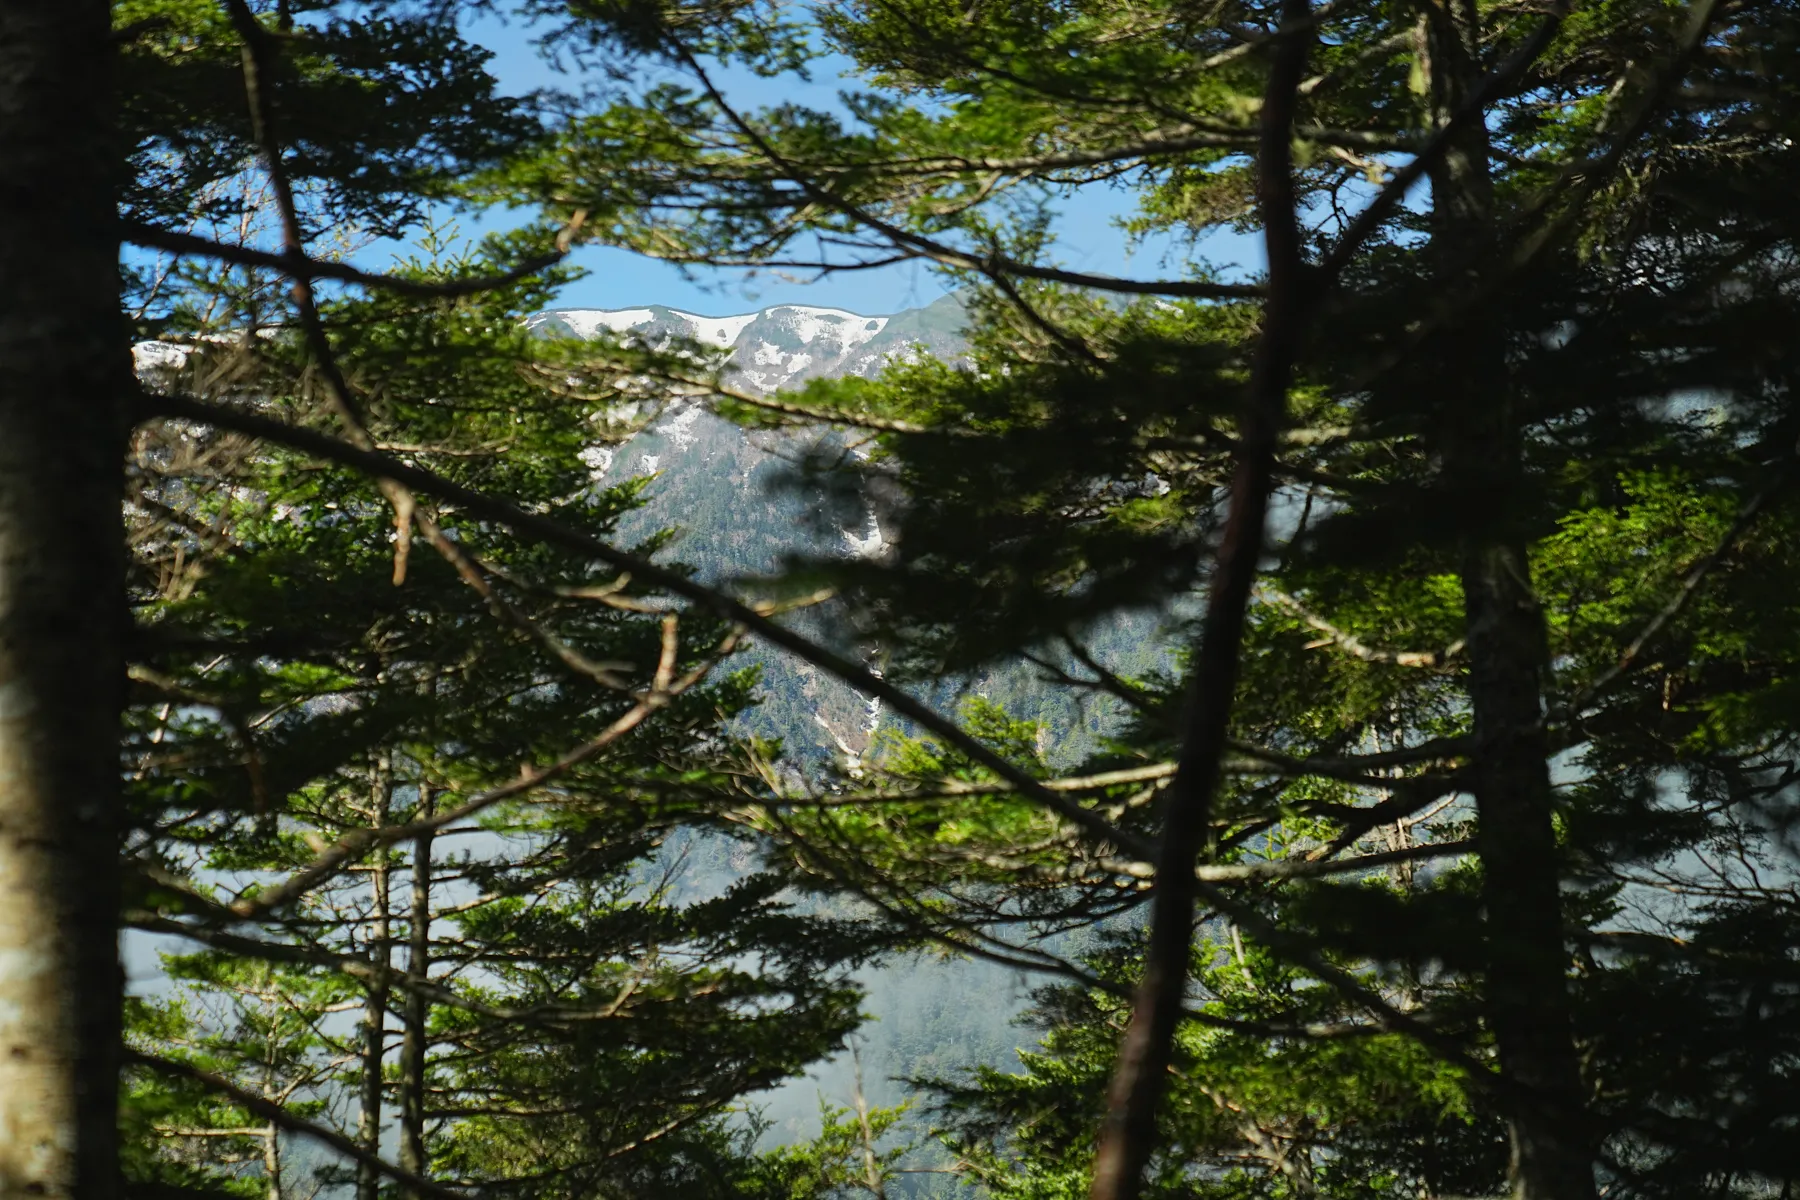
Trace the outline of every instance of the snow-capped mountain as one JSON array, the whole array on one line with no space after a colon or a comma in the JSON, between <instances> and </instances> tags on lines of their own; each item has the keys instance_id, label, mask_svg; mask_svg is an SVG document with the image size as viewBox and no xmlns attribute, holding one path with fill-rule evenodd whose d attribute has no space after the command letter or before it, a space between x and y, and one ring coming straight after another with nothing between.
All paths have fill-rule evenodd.
<instances>
[{"instance_id":1,"label":"snow-capped mountain","mask_svg":"<svg viewBox=\"0 0 1800 1200\"><path fill-rule=\"evenodd\" d=\"M747 431L712 414L702 400L676 399L663 408L653 422L621 445L596 445L584 456L600 481L612 483L653 475L643 508L625 517L619 531L628 541L667 529L680 534L673 555L695 566L706 579L748 578L776 571L784 557L795 553L879 557L889 548L886 533L871 499L834 496L797 479L796 462L828 432L820 430ZM616 310L559 309L533 315L527 325L542 332L591 339L611 333L658 348L677 338L727 353L727 385L763 396L817 379L873 375L892 360L928 355L954 360L964 353L965 308L954 296L923 308L872 316L803 305L777 305L752 313L712 317L656 305ZM766 700L747 722L759 734L781 738L801 758L840 753L853 768L881 722L880 707L806 664L777 656L767 660L761 686Z\"/></svg>"},{"instance_id":2,"label":"snow-capped mountain","mask_svg":"<svg viewBox=\"0 0 1800 1200\"><path fill-rule=\"evenodd\" d=\"M955 297L945 297L929 306L884 316L866 316L837 309L782 304L745 314L711 318L662 306L613 310L563 309L539 313L528 322L532 328L585 338L599 337L603 331L637 338L654 347L678 337L730 352L731 384L745 390L765 394L798 386L811 379L872 375L890 360L921 354L955 358L962 350L963 309Z\"/></svg>"}]
</instances>

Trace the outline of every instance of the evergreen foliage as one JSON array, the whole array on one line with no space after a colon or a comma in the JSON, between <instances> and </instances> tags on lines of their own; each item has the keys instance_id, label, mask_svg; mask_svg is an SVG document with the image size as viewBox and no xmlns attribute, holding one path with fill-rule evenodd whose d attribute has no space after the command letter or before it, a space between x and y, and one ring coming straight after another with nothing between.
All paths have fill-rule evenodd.
<instances>
[{"instance_id":1,"label":"evergreen foliage","mask_svg":"<svg viewBox=\"0 0 1800 1200\"><path fill-rule=\"evenodd\" d=\"M850 492L884 485L902 496L891 558L807 565L839 586L895 673L917 682L1072 648L1120 611L1188 617L1181 671L1169 678L1078 653L1062 684L1129 704L1137 718L1102 750L1054 771L982 711L963 727L991 751L972 760L934 731L768 823L830 887L854 887L904 928L1071 978L1038 1007L1048 1040L1021 1079L989 1074L948 1091L976 1176L1005 1195L1080 1195L1103 1127L1101 1197L1137 1194L1141 1153L1154 1195L1484 1194L1775 1195L1792 1186L1792 1055L1762 1042L1753 1067L1712 1040L1722 1023L1771 1020L1791 1002L1792 941L1773 936L1745 959L1696 949L1784 922L1792 904L1789 615L1794 301L1792 11L1787 5L999 5L873 0L821 12L815 63L856 80L838 107L735 108L709 57L729 39L754 70L783 70L796 42L785 10L662 5L623 32L578 15L573 27L673 72L678 80L592 116L494 185L507 194L610 214L594 236L682 261L852 268L900 256L938 261L975 286L969 362L898 365L879 380L815 385L805 399L882 447L873 461L822 464ZM1118 280L1059 265L1049 213L1086 187L1128 187L1134 231L1165 250L1166 278ZM1209 261L1207 235L1232 228L1266 233L1269 275L1235 279ZM1203 939L1188 943L1184 902L1158 912L1150 940L1135 912L1197 865ZM1099 929L1106 946L1067 956L1047 948L1072 925ZM1231 518L1273 502L1267 555ZM1110 1098L1115 1013L1137 1012ZM1152 1142L1129 1121L1166 1086ZM1186 1004L1173 1039L1155 1020Z\"/></svg>"},{"instance_id":2,"label":"evergreen foliage","mask_svg":"<svg viewBox=\"0 0 1800 1200\"><path fill-rule=\"evenodd\" d=\"M0 1184L48 1197L288 1196L308 1187L410 1197L893 1196L958 1187L1019 1199L1510 1195L1520 1200L1788 1196L1800 1174L1794 856L1796 615L1796 12L1783 0L1422 0L1415 4L1165 0L521 3L132 0L70 17L30 0L0 10L0 167L9 293L0 303L0 631L3 951L0 1093ZM575 340L543 311L589 242L706 266L835 272L923 259L964 287L965 357L897 356L877 379L819 380L777 399L742 392L719 352L693 341ZM1020 1070L926 1068L944 1153L912 1158L907 1111L826 1106L808 1143L759 1148L754 1096L834 1052L861 1021L857 968L926 946L1045 976ZM728 528L717 486L608 476L595 450L638 434L677 395L797 449L787 497ZM1058 206L1116 189L1162 277L1114 278L1058 261ZM506 98L458 21L499 7L529 22L571 74L558 91ZM869 698L875 737L830 763L798 754L801 715L860 720L847 689ZM59 158L44 97L83 53L113 70L68 110L84 145ZM134 947L159 938L162 979L119 1005L110 976L116 898ZM843 78L835 102L735 108L729 79ZM445 204L524 206L528 224L462 249L437 221ZM69 285L47 289L14 210L71 239ZM91 754L118 707L100 679L127 680L117 806ZM416 239L419 257L379 276L348 261L372 237ZM123 321L95 328L106 260L124 239ZM888 546L848 557L833 539L874 505ZM1213 252L1222 231L1260 235L1262 267L1234 272ZM684 883L683 859L729 847L734 879ZM30 190L39 177L70 186L73 227ZM745 645L786 662L763 693ZM660 486L689 535L642 507ZM815 526L773 537L798 497ZM122 382L125 330L138 345L136 392ZM97 220L110 177L121 223Z\"/></svg>"},{"instance_id":3,"label":"evergreen foliage","mask_svg":"<svg viewBox=\"0 0 1800 1200\"><path fill-rule=\"evenodd\" d=\"M733 830L730 811L766 789L725 730L754 703L755 668L730 660L741 635L709 613L684 613L579 556L522 541L472 513L404 493L360 472L189 421L144 424L133 446L129 498L135 650L127 733L129 924L173 950L130 1011L125 1106L127 1190L282 1195L309 1187L424 1196L477 1186L493 1196L828 1194L847 1149L833 1132L815 1148L761 1153L744 1101L834 1050L858 1024L861 994L849 973L894 940L852 918L796 911L780 872L751 870L718 894L677 896L682 830ZM334 423L358 439L599 538L617 538L643 487L599 480L592 451L637 429L660 396L615 362L667 363L640 347L589 347L526 327L571 272L512 269L533 233L459 248L453 230L423 225L420 256L362 293L282 288L275 270L369 234L411 230L442 189L534 132L522 105L497 96L484 57L429 13L361 16L329 6L278 10L248 34L229 5L119 10L134 38L133 112L143 116L135 220L204 227L227 238L216 254L148 264L132 275L141 326L162 336L138 348L141 380L157 396L247 410L297 428ZM286 237L289 260L232 259ZM632 538L648 554L669 540L650 528Z\"/></svg>"}]
</instances>

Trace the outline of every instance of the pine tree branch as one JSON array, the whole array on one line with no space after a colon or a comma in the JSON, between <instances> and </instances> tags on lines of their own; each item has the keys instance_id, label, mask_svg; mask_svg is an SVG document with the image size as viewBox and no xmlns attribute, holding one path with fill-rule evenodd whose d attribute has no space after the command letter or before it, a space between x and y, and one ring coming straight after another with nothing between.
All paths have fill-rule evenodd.
<instances>
[{"instance_id":1,"label":"pine tree branch","mask_svg":"<svg viewBox=\"0 0 1800 1200\"><path fill-rule=\"evenodd\" d=\"M1474 852L1476 844L1472 839L1448 842L1428 843L1387 851L1380 851L1348 858L1331 858L1255 861L1233 864L1201 864L1195 868L1196 878L1208 884L1264 882L1302 878L1316 878L1357 872L1398 863L1468 855Z\"/></svg>"},{"instance_id":2,"label":"pine tree branch","mask_svg":"<svg viewBox=\"0 0 1800 1200\"><path fill-rule=\"evenodd\" d=\"M758 807L838 807L877 803L912 803L940 799L958 799L974 796L1016 793L1017 785L1009 781L967 782L947 779L932 782L919 790L902 792L867 792L816 797L799 797L762 804ZM1078 792L1099 790L1123 785L1164 780L1175 774L1177 763L1167 762L1082 776L1040 780L1040 786L1054 792Z\"/></svg>"},{"instance_id":3,"label":"pine tree branch","mask_svg":"<svg viewBox=\"0 0 1800 1200\"><path fill-rule=\"evenodd\" d=\"M307 866L280 883L230 905L231 911L244 920L256 920L295 900L341 872L353 861L375 847L422 837L469 818L505 800L525 794L559 778L631 732L647 718L698 683L736 643L735 631L717 656L708 659L676 681L673 676L675 616L664 619L663 653L652 688L630 709L595 737L539 768L522 767L519 778L476 795L444 811L403 824L352 830Z\"/></svg>"},{"instance_id":4,"label":"pine tree branch","mask_svg":"<svg viewBox=\"0 0 1800 1200\"><path fill-rule=\"evenodd\" d=\"M1430 651L1398 651L1369 646L1354 636L1338 628L1309 610L1295 597L1273 588L1265 588L1264 592L1274 603L1291 611L1311 628L1324 635L1324 644L1333 645L1354 657L1367 662L1439 670L1443 670L1461 654L1466 643L1460 638L1442 649Z\"/></svg>"},{"instance_id":5,"label":"pine tree branch","mask_svg":"<svg viewBox=\"0 0 1800 1200\"><path fill-rule=\"evenodd\" d=\"M567 257L570 243L584 222L584 213L581 220L572 220L557 237L558 250L531 258L499 274L434 282L385 273L365 271L346 264L313 258L303 250L297 254L290 249L278 253L215 241L206 237L158 227L140 222L125 222L122 227L122 239L129 244L183 256L203 257L240 266L268 268L298 279L328 279L418 298L450 298L471 295L506 287L547 270Z\"/></svg>"},{"instance_id":6,"label":"pine tree branch","mask_svg":"<svg viewBox=\"0 0 1800 1200\"><path fill-rule=\"evenodd\" d=\"M181 395L141 393L139 419L174 418L262 438L381 479L389 479L455 504L474 516L506 526L519 535L599 561L742 626L757 638L825 671L884 704L1018 787L1020 792L1079 827L1096 839L1142 857L1153 853L1147 840L1112 825L1099 815L1051 791L925 703L853 661L778 623L754 606L549 517L458 484L430 470L404 463L376 450L364 450L338 438L234 407L211 404Z\"/></svg>"},{"instance_id":7,"label":"pine tree branch","mask_svg":"<svg viewBox=\"0 0 1800 1200\"><path fill-rule=\"evenodd\" d=\"M1328 962L1315 947L1279 926L1252 906L1238 901L1214 885L1202 882L1197 889L1219 912L1252 934L1277 955L1304 969L1369 1013L1383 1030L1409 1035L1442 1061L1459 1069L1472 1087L1494 1102L1503 1111L1515 1111L1534 1102L1532 1097L1469 1053L1460 1042L1417 1016L1397 1008L1349 972Z\"/></svg>"},{"instance_id":8,"label":"pine tree branch","mask_svg":"<svg viewBox=\"0 0 1800 1200\"><path fill-rule=\"evenodd\" d=\"M1472 752L1473 744L1467 737L1432 739L1414 746L1362 755L1297 756L1237 739L1227 738L1226 745L1236 752L1281 774L1296 778L1314 776L1384 788L1408 781L1372 776L1369 772L1403 766L1461 758Z\"/></svg>"},{"instance_id":9,"label":"pine tree branch","mask_svg":"<svg viewBox=\"0 0 1800 1200\"><path fill-rule=\"evenodd\" d=\"M176 920L147 910L126 910L125 925L146 932L185 939L244 958L325 968L374 987L391 987L418 994L434 1005L452 1008L497 1021L562 1028L616 1017L622 1006L618 998L603 1005L581 1007L566 1005L540 1005L520 1008L491 1005L470 998L417 975L391 967L383 969L362 958L296 944L274 942L228 932L214 927ZM222 905L209 908L204 913L211 919L242 920L240 915Z\"/></svg>"},{"instance_id":10,"label":"pine tree branch","mask_svg":"<svg viewBox=\"0 0 1800 1200\"><path fill-rule=\"evenodd\" d=\"M1264 295L1263 286L1247 284L1224 284L1177 280L1136 280L1028 264L995 251L985 254L974 254L899 227L814 182L806 171L793 163L728 102L709 74L686 47L672 40L668 44L669 53L695 76L711 101L734 128L816 204L847 216L917 255L954 268L973 271L997 282L1004 278L1027 278L1123 294L1174 296L1218 300L1253 299Z\"/></svg>"},{"instance_id":11,"label":"pine tree branch","mask_svg":"<svg viewBox=\"0 0 1800 1200\"><path fill-rule=\"evenodd\" d=\"M1391 778L1370 774L1376 770L1463 758L1473 747L1467 738L1440 738L1409 747L1365 755L1292 755L1230 737L1225 744L1241 758L1222 760L1221 771L1247 775L1277 775L1290 778L1321 777L1386 789L1420 782L1451 783L1452 779L1415 776ZM1005 780L970 782L946 779L932 782L915 791L850 793L819 797L796 797L763 805L769 807L838 807L874 803L910 803L1017 792L1017 784ZM1056 792L1092 791L1136 783L1159 782L1176 775L1180 765L1175 762L1163 762L1082 776L1063 777L1039 781L1042 788Z\"/></svg>"},{"instance_id":12,"label":"pine tree branch","mask_svg":"<svg viewBox=\"0 0 1800 1200\"><path fill-rule=\"evenodd\" d=\"M1194 869L1194 878L1208 884L1244 884L1349 874L1397 863L1468 855L1476 848L1472 840L1430 843L1344 858L1326 856L1219 864L1197 864ZM1045 867L1017 854L988 854L974 849L952 846L939 853L943 861L975 862L992 869L1005 870L1052 880L1080 880L1088 878L1087 867L1091 866L1123 878L1147 881L1155 879L1155 868L1150 864L1100 857L1075 862L1067 867ZM1333 855L1347 847L1334 845Z\"/></svg>"},{"instance_id":13,"label":"pine tree branch","mask_svg":"<svg viewBox=\"0 0 1800 1200\"><path fill-rule=\"evenodd\" d=\"M470 1200L468 1193L447 1187L390 1163L333 1130L293 1114L285 1107L239 1086L223 1076L185 1063L127 1048L122 1055L125 1063L142 1066L163 1075L195 1082L225 1097L253 1114L285 1129L320 1142L350 1160L369 1167L413 1190L417 1195L435 1200Z\"/></svg>"},{"instance_id":14,"label":"pine tree branch","mask_svg":"<svg viewBox=\"0 0 1800 1200\"><path fill-rule=\"evenodd\" d=\"M1620 678L1630 671L1644 650L1684 611L1708 576L1719 566L1741 538L1749 531L1771 499L1792 482L1791 468L1782 478L1760 490L1744 503L1733 522L1711 552L1690 567L1673 595L1641 628L1621 652L1617 660L1554 713L1554 719L1571 719Z\"/></svg>"},{"instance_id":15,"label":"pine tree branch","mask_svg":"<svg viewBox=\"0 0 1800 1200\"><path fill-rule=\"evenodd\" d=\"M787 157L784 165L825 176L838 172L877 172L898 177L972 173L1014 175L1071 168L1117 165L1212 148L1251 149L1258 144L1259 132L1253 127L1237 128L1191 122L1172 129L1157 131L1117 145L1006 157L946 155L859 160L849 165ZM1418 139L1406 132L1376 132L1315 126L1296 126L1293 136L1301 142L1385 152L1418 149Z\"/></svg>"},{"instance_id":16,"label":"pine tree branch","mask_svg":"<svg viewBox=\"0 0 1800 1200\"><path fill-rule=\"evenodd\" d=\"M1130 987L1094 974L1057 955L1008 943L967 924L952 932L939 921L916 915L911 895L883 895L866 880L851 876L830 859L821 858L792 830L783 832L791 843L810 852L813 867L865 901L904 928L947 949L1026 972L1060 976L1085 987L1125 1000L1134 994ZM1265 1041L1288 1038L1323 1040L1377 1035L1389 1031L1379 1023L1253 1021L1225 1017L1184 1006L1180 1010L1181 1019Z\"/></svg>"},{"instance_id":17,"label":"pine tree branch","mask_svg":"<svg viewBox=\"0 0 1800 1200\"><path fill-rule=\"evenodd\" d=\"M176 920L148 910L126 910L123 924L144 932L187 939L244 958L326 968L367 984L420 991L434 1003L499 1019L512 1020L521 1019L518 1013L495 1009L465 999L422 978L394 968L383 970L356 956L342 955L301 945L278 943L225 932L215 928ZM216 919L237 920L243 919L223 905L206 908L205 914Z\"/></svg>"}]
</instances>

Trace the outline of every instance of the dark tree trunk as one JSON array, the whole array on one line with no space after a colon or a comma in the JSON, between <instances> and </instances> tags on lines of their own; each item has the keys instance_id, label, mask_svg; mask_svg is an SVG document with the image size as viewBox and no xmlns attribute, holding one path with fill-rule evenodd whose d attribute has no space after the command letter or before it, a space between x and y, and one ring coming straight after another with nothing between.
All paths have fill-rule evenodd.
<instances>
[{"instance_id":1,"label":"dark tree trunk","mask_svg":"<svg viewBox=\"0 0 1800 1200\"><path fill-rule=\"evenodd\" d=\"M391 969L392 958L390 904L391 859L385 845L376 849L371 874L372 910L369 957L377 972L366 997L362 1034L362 1079L358 1123L358 1144L371 1155L379 1154L382 1107L387 1008L390 994L385 974ZM376 764L372 783L371 826L379 829L389 822L392 787L391 759L383 752ZM378 1200L381 1176L369 1163L358 1164L356 1190L357 1200Z\"/></svg>"},{"instance_id":2,"label":"dark tree trunk","mask_svg":"<svg viewBox=\"0 0 1800 1200\"><path fill-rule=\"evenodd\" d=\"M111 115L109 6L101 0L0 0L0 1195L101 1200L119 1194L116 1124L121 978L117 949L118 764L124 622L121 510L125 399L132 377L119 306Z\"/></svg>"},{"instance_id":3,"label":"dark tree trunk","mask_svg":"<svg viewBox=\"0 0 1800 1200\"><path fill-rule=\"evenodd\" d=\"M1509 1182L1515 1200L1590 1200L1595 1194L1593 1161L1569 1006L1543 697L1547 660L1544 620L1530 581L1528 555L1513 510L1524 480L1520 431L1506 379L1505 348L1496 324L1476 315L1439 341L1443 403L1447 406L1445 476L1459 492L1468 521L1460 567L1476 750L1473 789L1477 805L1487 948L1485 1010L1504 1077L1518 1092L1508 1116L1512 1147ZM1475 119L1432 168L1434 244L1446 293L1467 294L1481 265L1492 269L1493 208L1486 126ZM1480 84L1479 19L1472 0L1432 0L1426 10L1421 49L1428 57L1434 121L1445 124Z\"/></svg>"},{"instance_id":4,"label":"dark tree trunk","mask_svg":"<svg viewBox=\"0 0 1800 1200\"><path fill-rule=\"evenodd\" d=\"M1308 0L1283 0L1283 33L1273 56L1260 119L1258 201L1269 262L1268 299L1241 426L1225 524L1189 686L1179 771L1164 805L1149 940L1129 1022L1110 1085L1094 1163L1090 1200L1136 1200L1157 1144L1157 1115L1166 1087L1191 969L1197 861L1210 835L1211 812L1238 682L1246 615L1264 547L1275 451L1306 308L1291 159L1292 125L1310 42Z\"/></svg>"},{"instance_id":5,"label":"dark tree trunk","mask_svg":"<svg viewBox=\"0 0 1800 1200\"><path fill-rule=\"evenodd\" d=\"M400 1166L416 1175L426 1176L425 1117L428 1004L418 989L408 989L403 1009L403 1033L400 1068ZM408 973L421 981L427 977L430 965L431 896L433 835L427 832L414 841L409 924ZM428 786L421 783L418 816L429 817L433 810L432 794Z\"/></svg>"}]
</instances>

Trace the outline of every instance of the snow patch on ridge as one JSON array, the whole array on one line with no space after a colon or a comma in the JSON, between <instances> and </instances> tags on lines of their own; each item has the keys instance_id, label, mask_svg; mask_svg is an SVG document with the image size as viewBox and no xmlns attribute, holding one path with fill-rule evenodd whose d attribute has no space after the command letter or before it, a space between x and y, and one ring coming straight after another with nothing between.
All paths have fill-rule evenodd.
<instances>
[{"instance_id":1,"label":"snow patch on ridge","mask_svg":"<svg viewBox=\"0 0 1800 1200\"><path fill-rule=\"evenodd\" d=\"M660 306L614 310L557 308L529 318L528 326L536 328L554 324L581 338L594 338L609 331L637 336L653 347L667 348L674 339L690 340L702 348L728 354L723 365L730 384L766 394L797 387L814 378L873 375L890 361L912 359L917 353L910 340L894 336L912 329L906 313L897 317L864 315L829 307L787 304L734 315L708 316Z\"/></svg>"},{"instance_id":2,"label":"snow patch on ridge","mask_svg":"<svg viewBox=\"0 0 1800 1200\"><path fill-rule=\"evenodd\" d=\"M693 326L695 340L722 346L733 346L745 328L757 318L758 313L753 313L721 317L707 317L671 309L673 314L682 318Z\"/></svg>"},{"instance_id":3,"label":"snow patch on ridge","mask_svg":"<svg viewBox=\"0 0 1800 1200\"><path fill-rule=\"evenodd\" d=\"M554 310L550 315L559 319L571 329L576 335L585 339L592 339L603 329L615 332L620 332L651 323L656 317L655 311L648 309L607 310L580 309Z\"/></svg>"},{"instance_id":4,"label":"snow patch on ridge","mask_svg":"<svg viewBox=\"0 0 1800 1200\"><path fill-rule=\"evenodd\" d=\"M844 310L792 305L771 308L770 313L791 313L794 317L793 327L796 334L806 341L834 340L846 352L878 335L888 322L887 317L864 317Z\"/></svg>"},{"instance_id":5,"label":"snow patch on ridge","mask_svg":"<svg viewBox=\"0 0 1800 1200\"><path fill-rule=\"evenodd\" d=\"M596 483L601 483L611 468L615 455L614 449L603 445L595 445L582 449L579 454L580 461L589 468L591 479Z\"/></svg>"},{"instance_id":6,"label":"snow patch on ridge","mask_svg":"<svg viewBox=\"0 0 1800 1200\"><path fill-rule=\"evenodd\" d=\"M179 370L185 366L190 353L188 348L170 342L148 341L135 344L132 349L136 374L142 376L150 372Z\"/></svg>"}]
</instances>

